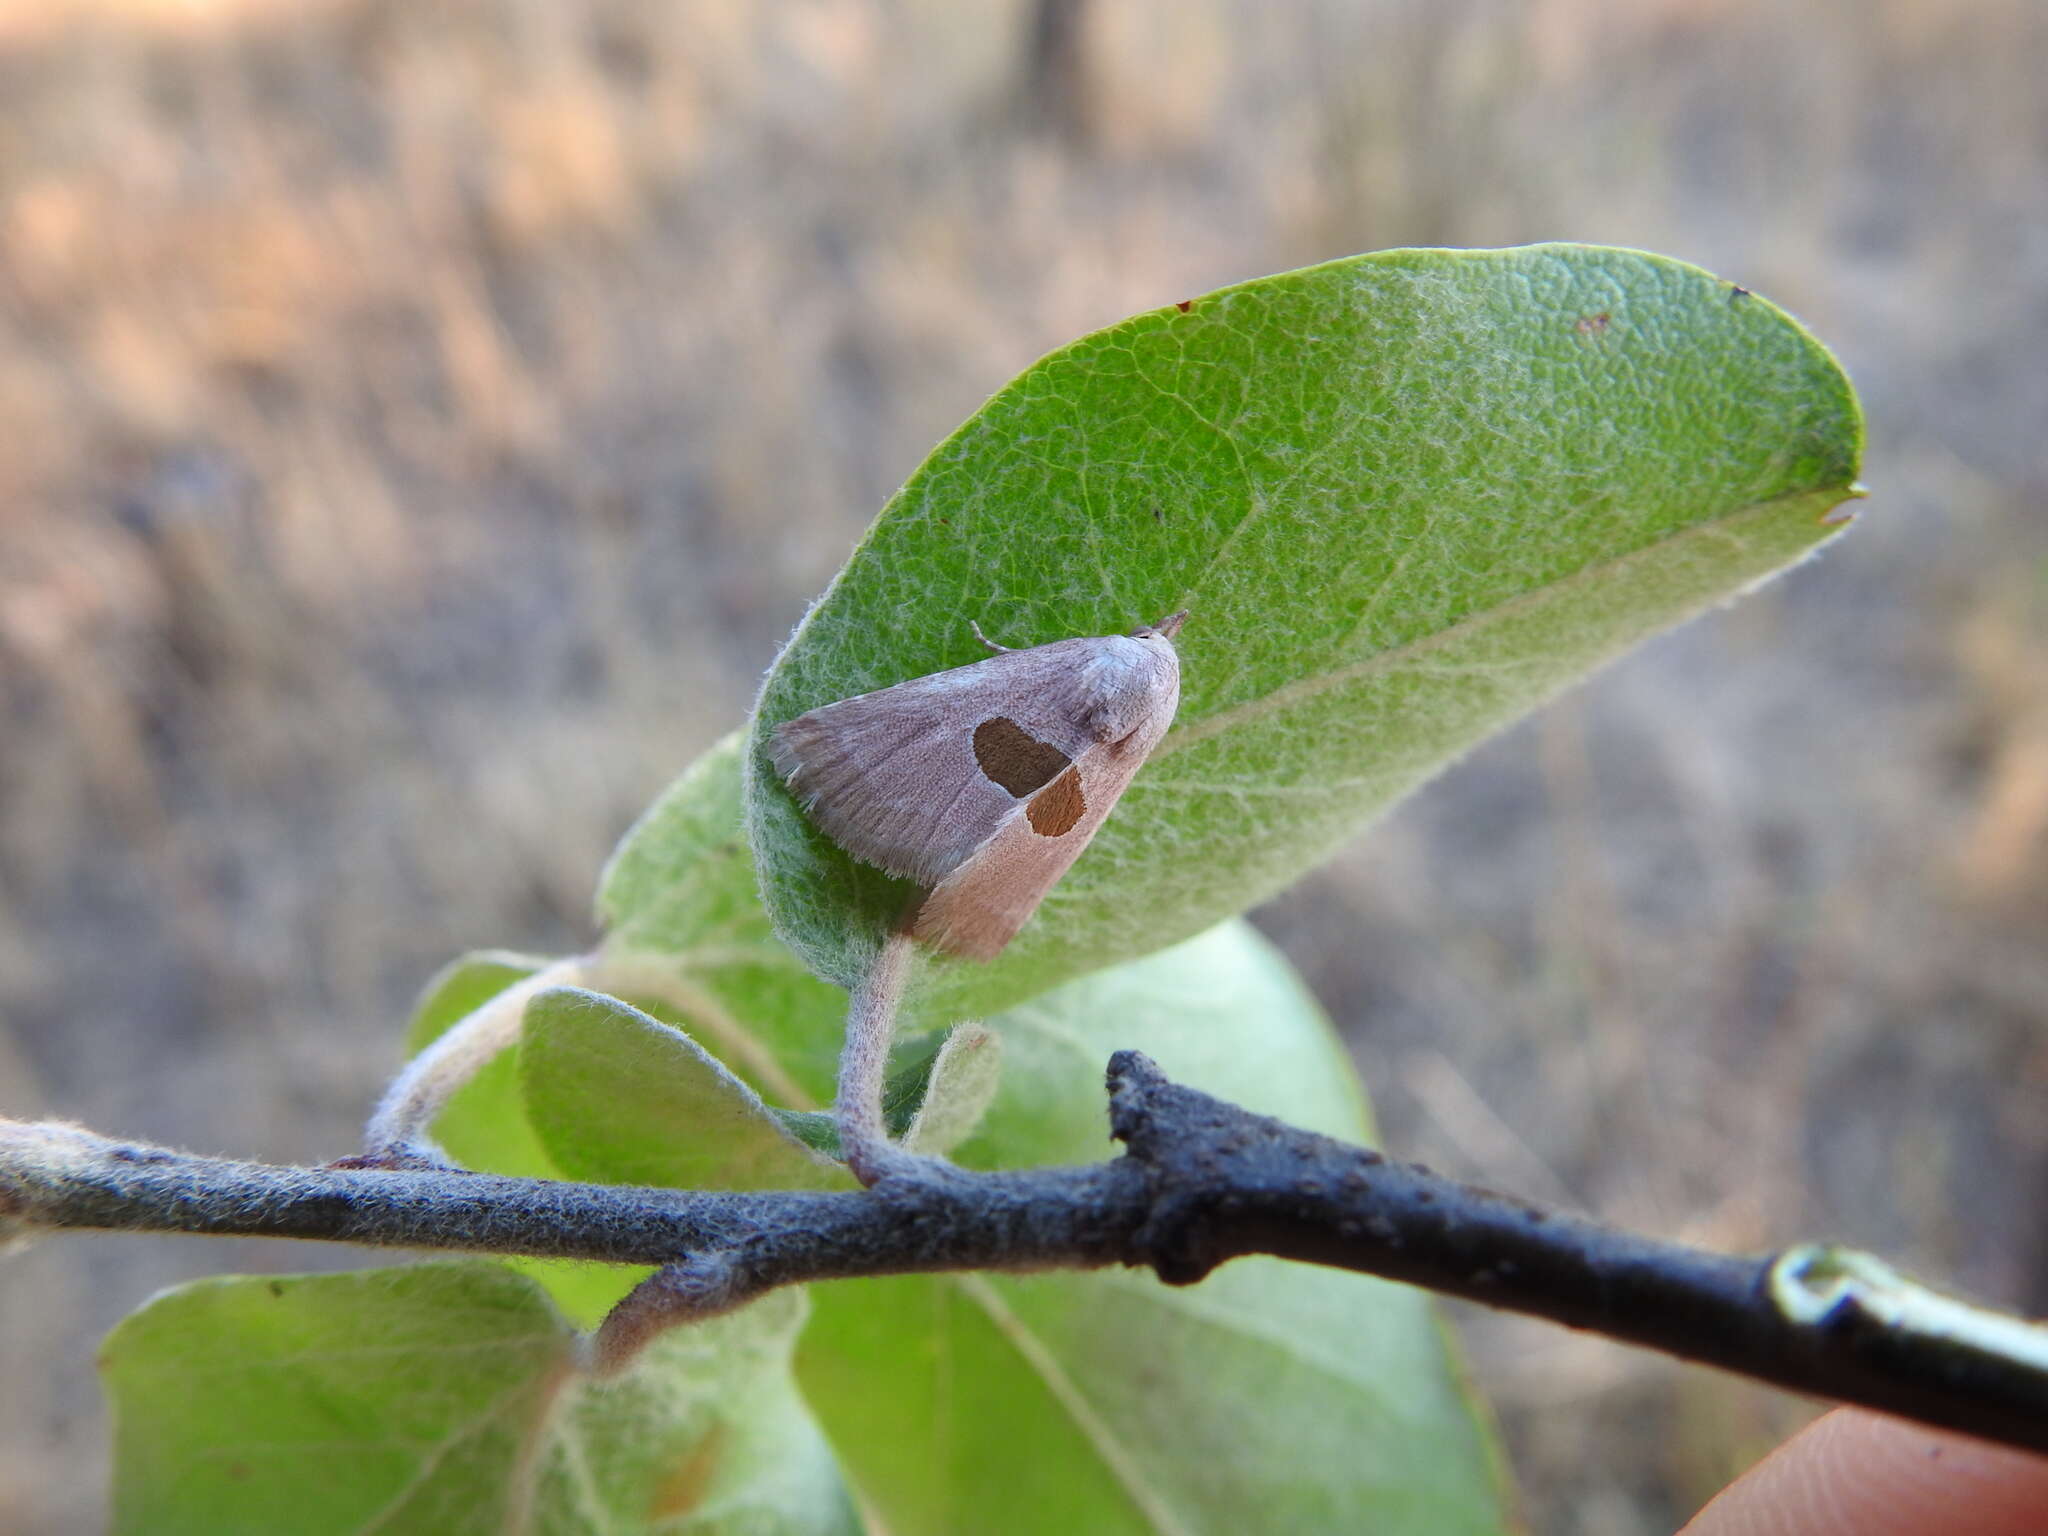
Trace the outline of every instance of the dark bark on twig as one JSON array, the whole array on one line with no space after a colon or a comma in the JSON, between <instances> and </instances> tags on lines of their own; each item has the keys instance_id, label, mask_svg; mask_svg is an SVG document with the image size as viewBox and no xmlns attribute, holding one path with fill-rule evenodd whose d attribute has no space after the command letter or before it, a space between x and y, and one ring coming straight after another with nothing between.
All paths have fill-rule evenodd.
<instances>
[{"instance_id":1,"label":"dark bark on twig","mask_svg":"<svg viewBox=\"0 0 2048 1536\"><path fill-rule=\"evenodd\" d=\"M919 1165L861 1192L703 1193L562 1183L443 1171L281 1168L122 1145L70 1127L0 1122L0 1239L17 1229L91 1228L291 1237L666 1266L613 1323L599 1353L623 1354L659 1326L728 1310L786 1283L914 1272L1146 1266L1170 1283L1192 1283L1229 1258L1260 1253L1368 1272L1638 1343L1804 1393L1851 1402L2034 1450L2048 1451L2048 1332L1920 1290L1864 1256L1804 1248L1764 1259L1721 1256L1628 1233L1473 1188L1243 1110L1169 1082L1147 1058L1125 1051L1110 1063L1112 1127L1127 1153L1098 1166L987 1173Z\"/></svg>"}]
</instances>

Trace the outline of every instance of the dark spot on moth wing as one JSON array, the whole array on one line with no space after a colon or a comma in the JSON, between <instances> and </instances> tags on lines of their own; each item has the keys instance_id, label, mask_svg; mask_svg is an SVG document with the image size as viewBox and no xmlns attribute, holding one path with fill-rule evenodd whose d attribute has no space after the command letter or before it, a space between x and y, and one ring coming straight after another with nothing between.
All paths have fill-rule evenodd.
<instances>
[{"instance_id":1,"label":"dark spot on moth wing","mask_svg":"<svg viewBox=\"0 0 2048 1536\"><path fill-rule=\"evenodd\" d=\"M1058 748L1035 737L1007 717L997 716L983 722L975 731L973 740L976 760L987 778L1021 800L1039 790L1070 766L1071 758Z\"/></svg>"},{"instance_id":2,"label":"dark spot on moth wing","mask_svg":"<svg viewBox=\"0 0 2048 1536\"><path fill-rule=\"evenodd\" d=\"M1026 812L1031 828L1042 837L1059 837L1072 830L1086 814L1087 807L1077 767L1069 769L1029 801Z\"/></svg>"}]
</instances>

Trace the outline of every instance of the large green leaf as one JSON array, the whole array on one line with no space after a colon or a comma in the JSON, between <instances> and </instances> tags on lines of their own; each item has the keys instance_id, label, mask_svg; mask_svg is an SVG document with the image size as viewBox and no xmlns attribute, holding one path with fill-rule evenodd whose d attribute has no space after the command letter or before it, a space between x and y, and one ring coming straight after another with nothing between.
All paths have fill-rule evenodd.
<instances>
[{"instance_id":1,"label":"large green leaf","mask_svg":"<svg viewBox=\"0 0 2048 1536\"><path fill-rule=\"evenodd\" d=\"M812 1287L815 1315L798 1348L800 1381L855 1481L896 1536L969 1531L984 1533L1491 1532L1504 1525L1489 1446L1462 1394L1424 1294L1357 1275L1270 1260L1242 1260L1190 1288L1169 1288L1140 1272L910 1277ZM1143 1048L1177 1079L1350 1141L1369 1136L1362 1102L1335 1037L1287 964L1248 927L1236 922L1156 956L1066 986L993 1021L1005 1040L1002 1085L978 1132L954 1154L969 1166L1007 1167L1095 1160L1111 1152L1100 1072L1111 1048Z\"/></svg>"},{"instance_id":2,"label":"large green leaf","mask_svg":"<svg viewBox=\"0 0 2048 1536\"><path fill-rule=\"evenodd\" d=\"M533 1282L486 1260L319 1276L209 1280L162 1294L109 1335L101 1359L114 1410L116 1530L152 1536L417 1532L422 1536L531 1532L535 1536L655 1531L812 1536L860 1529L831 1455L791 1380L788 1355L806 1310L800 1292L784 1293L731 1318L664 1336L621 1378L597 1382L578 1369L577 1335Z\"/></svg>"},{"instance_id":3,"label":"large green leaf","mask_svg":"<svg viewBox=\"0 0 2048 1536\"><path fill-rule=\"evenodd\" d=\"M1120 631L1187 607L1180 719L1097 839L1007 953L990 966L942 963L924 978L923 1008L952 1016L1006 1005L1063 979L1187 936L1279 889L1441 765L1633 643L1742 590L1832 534L1822 516L1853 493L1862 436L1856 400L1831 356L1781 310L1693 267L1640 252L1561 244L1504 251L1393 251L1263 279L1126 321L1051 354L1003 389L928 458L890 503L768 675L750 738L746 809L767 905L779 929L819 974L849 984L910 888L852 860L809 826L765 759L774 725L814 706L979 658L970 620L1011 646Z\"/></svg>"}]
</instances>

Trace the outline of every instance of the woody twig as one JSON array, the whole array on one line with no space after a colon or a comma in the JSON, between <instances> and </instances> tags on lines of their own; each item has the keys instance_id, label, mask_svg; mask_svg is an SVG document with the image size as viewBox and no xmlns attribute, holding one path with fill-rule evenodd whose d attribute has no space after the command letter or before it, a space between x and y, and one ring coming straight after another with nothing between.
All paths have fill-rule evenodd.
<instances>
[{"instance_id":1,"label":"woody twig","mask_svg":"<svg viewBox=\"0 0 2048 1536\"><path fill-rule=\"evenodd\" d=\"M1935 1294L1857 1252L1805 1246L1762 1257L1725 1256L1645 1237L1485 1191L1243 1110L1171 1082L1143 1055L1122 1051L1110 1061L1111 1125L1126 1152L1097 1166L882 1179L869 1191L728 1193L586 1185L427 1169L282 1167L209 1158L114 1141L71 1126L0 1121L0 1240L67 1228L285 1237L665 1266L665 1294L639 1318L617 1318L605 1347L617 1361L649 1327L726 1312L785 1284L887 1274L1135 1266L1184 1285L1237 1256L1267 1254L1380 1275L1643 1345L1809 1395L1849 1402L2027 1449L2048 1452L2048 1329Z\"/></svg>"}]
</instances>

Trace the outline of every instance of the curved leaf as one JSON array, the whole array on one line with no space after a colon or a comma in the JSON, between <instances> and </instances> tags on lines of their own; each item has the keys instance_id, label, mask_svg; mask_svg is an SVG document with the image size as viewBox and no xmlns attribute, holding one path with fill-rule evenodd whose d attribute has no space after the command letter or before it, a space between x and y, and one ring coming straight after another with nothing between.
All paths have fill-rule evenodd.
<instances>
[{"instance_id":1,"label":"curved leaf","mask_svg":"<svg viewBox=\"0 0 2048 1536\"><path fill-rule=\"evenodd\" d=\"M946 1156L977 1129L1000 1088L1002 1036L985 1026L966 1022L947 1032L933 1058L922 1094L916 1098L912 1115L901 1133L908 1150L931 1156Z\"/></svg>"},{"instance_id":2,"label":"curved leaf","mask_svg":"<svg viewBox=\"0 0 2048 1536\"><path fill-rule=\"evenodd\" d=\"M549 1154L571 1177L605 1182L698 1189L804 1188L845 1179L839 1167L801 1142L745 1083L685 1034L613 998L579 989L545 991L528 1006L519 1053L519 1071L527 1115Z\"/></svg>"},{"instance_id":3,"label":"curved leaf","mask_svg":"<svg viewBox=\"0 0 2048 1536\"><path fill-rule=\"evenodd\" d=\"M1126 321L1047 356L996 395L912 474L768 675L750 737L746 809L765 899L778 929L819 974L848 985L911 890L853 861L807 824L764 756L768 731L811 707L978 658L971 620L1012 646L1121 631L1187 607L1180 719L1097 839L1009 950L990 966L940 963L925 977L925 1007L941 1017L1002 1006L1066 978L1182 938L1276 891L1444 763L1633 643L1744 589L1832 534L1822 515L1854 492L1862 430L1853 392L1828 352L1779 309L1691 266L1640 252L1562 244L1503 251L1393 251L1263 279Z\"/></svg>"}]
</instances>

